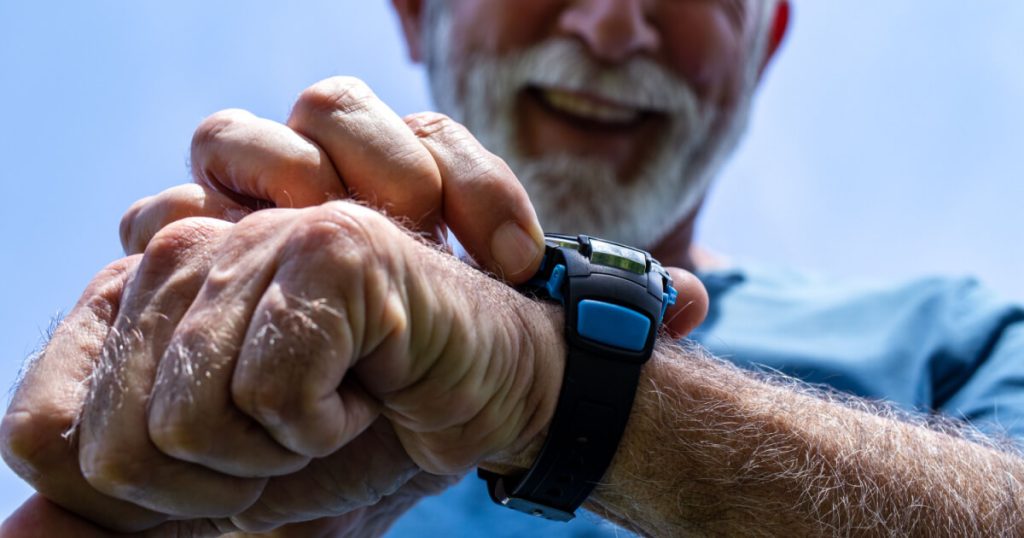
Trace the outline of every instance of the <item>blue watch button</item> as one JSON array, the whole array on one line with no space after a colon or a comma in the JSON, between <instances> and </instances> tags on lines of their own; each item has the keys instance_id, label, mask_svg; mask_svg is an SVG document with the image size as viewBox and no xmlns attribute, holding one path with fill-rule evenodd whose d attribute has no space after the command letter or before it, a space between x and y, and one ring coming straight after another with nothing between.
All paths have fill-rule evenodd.
<instances>
[{"instance_id":1,"label":"blue watch button","mask_svg":"<svg viewBox=\"0 0 1024 538\"><path fill-rule=\"evenodd\" d=\"M577 333L581 336L606 345L633 351L641 351L646 343L651 325L650 318L634 310L621 306L597 300L583 300L578 304L577 315Z\"/></svg>"},{"instance_id":2,"label":"blue watch button","mask_svg":"<svg viewBox=\"0 0 1024 538\"><path fill-rule=\"evenodd\" d=\"M566 273L566 267L562 264L558 264L553 269L549 279L545 285L548 296L564 304L564 297L561 290L565 281Z\"/></svg>"},{"instance_id":3,"label":"blue watch button","mask_svg":"<svg viewBox=\"0 0 1024 538\"><path fill-rule=\"evenodd\" d=\"M659 326L663 321L667 308L675 304L678 297L678 292L670 284L664 294L663 292L662 309L658 320Z\"/></svg>"}]
</instances>

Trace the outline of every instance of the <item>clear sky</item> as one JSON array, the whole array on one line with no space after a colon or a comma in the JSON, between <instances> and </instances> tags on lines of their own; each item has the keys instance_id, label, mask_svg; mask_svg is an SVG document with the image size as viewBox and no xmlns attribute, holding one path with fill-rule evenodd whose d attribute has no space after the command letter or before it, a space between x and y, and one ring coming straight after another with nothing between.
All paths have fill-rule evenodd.
<instances>
[{"instance_id":1,"label":"clear sky","mask_svg":"<svg viewBox=\"0 0 1024 538\"><path fill-rule=\"evenodd\" d=\"M896 2L889 0L796 0L795 26L780 58L768 73L749 135L712 194L698 234L708 246L740 260L795 266L846 277L900 279L932 274L975 275L1005 294L1024 301L1024 63L1024 3L1019 0ZM8 203L0 215L4 244L0 269L0 387L12 384L22 359L34 349L51 316L70 307L92 274L121 253L116 230L121 213L136 199L188 180L187 153L192 131L203 117L221 108L238 107L282 121L296 95L309 84L335 74L359 75L401 114L430 108L420 72L406 61L387 2L358 0L174 2L0 0L0 101L5 105L0 133L0 185ZM0 516L8 515L29 491L11 472L0 466Z\"/></svg>"}]
</instances>

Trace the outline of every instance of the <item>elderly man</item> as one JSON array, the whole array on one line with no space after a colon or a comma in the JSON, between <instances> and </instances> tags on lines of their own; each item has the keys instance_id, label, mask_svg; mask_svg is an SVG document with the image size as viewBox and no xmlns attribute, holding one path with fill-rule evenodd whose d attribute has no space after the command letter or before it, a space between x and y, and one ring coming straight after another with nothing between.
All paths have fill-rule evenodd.
<instances>
[{"instance_id":1,"label":"elderly man","mask_svg":"<svg viewBox=\"0 0 1024 538\"><path fill-rule=\"evenodd\" d=\"M559 447L570 420L558 420L562 400L581 384L562 308L520 293L429 244L450 228L478 264L511 284L523 283L540 269L552 273L539 228L589 234L645 248L667 265L682 299L666 314L668 332L681 336L709 317L692 337L731 361L783 373L755 373L714 358L698 347L659 342L636 380L608 380L611 389L637 393L611 463L592 479L586 509L640 534L1024 534L1024 459L1003 438L1024 435L1024 310L989 297L970 283L931 281L890 289L852 286L757 270L724 267L692 245L693 222L711 178L742 132L756 82L784 36L790 7L785 0L686 1L674 0L394 0L413 56L427 64L438 107L463 125L435 113L398 118L359 81L332 78L304 91L285 126L232 110L210 117L196 132L192 160L199 185L179 187L138 203L126 214L121 236L129 255L101 271L25 377L3 422L4 459L41 492L4 524L4 536L102 535L101 527L151 536L195 536L270 531L282 536L373 535L395 526L395 533L616 533L592 517L558 524L492 505L476 477L451 485L474 466L507 477L520 476ZM558 487L546 498L497 492L491 481L490 495L546 515L567 513ZM988 439L957 420L972 421L994 435ZM839 389L810 388L795 377Z\"/></svg>"}]
</instances>

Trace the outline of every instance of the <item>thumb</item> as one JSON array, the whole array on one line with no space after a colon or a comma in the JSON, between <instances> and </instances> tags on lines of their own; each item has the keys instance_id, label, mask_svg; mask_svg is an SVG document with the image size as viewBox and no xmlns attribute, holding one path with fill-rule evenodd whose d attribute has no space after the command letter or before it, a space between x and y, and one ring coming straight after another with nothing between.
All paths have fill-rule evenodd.
<instances>
[{"instance_id":1,"label":"thumb","mask_svg":"<svg viewBox=\"0 0 1024 538\"><path fill-rule=\"evenodd\" d=\"M113 533L67 511L36 493L30 498L7 519L0 528L0 538L50 538L58 536L81 538L108 538L127 535ZM156 527L131 535L140 538L213 538L237 530L226 520L197 519L168 521Z\"/></svg>"},{"instance_id":2,"label":"thumb","mask_svg":"<svg viewBox=\"0 0 1024 538\"><path fill-rule=\"evenodd\" d=\"M433 156L442 177L444 221L472 257L484 267L504 280L514 284L525 282L537 271L544 251L543 231L526 192L512 171L503 160L486 150L465 127L445 116L434 113L420 113L406 117L406 122Z\"/></svg>"},{"instance_id":3,"label":"thumb","mask_svg":"<svg viewBox=\"0 0 1024 538\"><path fill-rule=\"evenodd\" d=\"M7 538L44 538L50 536L74 536L86 538L101 538L109 534L70 513L65 511L37 494L32 497L27 501L6 520L0 528L0 537Z\"/></svg>"},{"instance_id":4,"label":"thumb","mask_svg":"<svg viewBox=\"0 0 1024 538\"><path fill-rule=\"evenodd\" d=\"M708 312L709 300L706 289L697 277L691 273L682 269L674 267L666 267L673 280L673 285L678 292L678 296L674 305L670 306L665 315L663 323L671 336L678 339L687 335L703 322Z\"/></svg>"}]
</instances>

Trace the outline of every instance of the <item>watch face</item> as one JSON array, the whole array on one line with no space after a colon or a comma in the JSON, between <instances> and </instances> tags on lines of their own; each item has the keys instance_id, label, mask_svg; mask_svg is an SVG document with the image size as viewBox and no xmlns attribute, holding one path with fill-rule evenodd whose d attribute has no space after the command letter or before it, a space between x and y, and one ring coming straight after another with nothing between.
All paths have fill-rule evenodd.
<instances>
[{"instance_id":1,"label":"watch face","mask_svg":"<svg viewBox=\"0 0 1024 538\"><path fill-rule=\"evenodd\" d=\"M555 236L550 234L546 236L547 241L552 243L559 247L563 247L578 251L580 248L579 242L571 238Z\"/></svg>"},{"instance_id":2,"label":"watch face","mask_svg":"<svg viewBox=\"0 0 1024 538\"><path fill-rule=\"evenodd\" d=\"M644 252L615 244L591 238L590 242L592 250L591 263L625 270L642 276L647 273L646 257Z\"/></svg>"}]
</instances>

